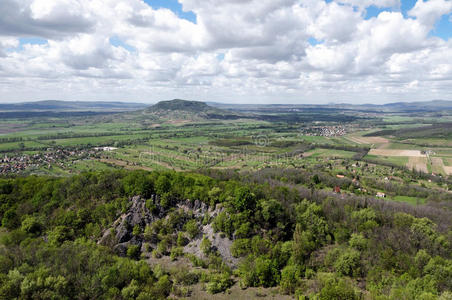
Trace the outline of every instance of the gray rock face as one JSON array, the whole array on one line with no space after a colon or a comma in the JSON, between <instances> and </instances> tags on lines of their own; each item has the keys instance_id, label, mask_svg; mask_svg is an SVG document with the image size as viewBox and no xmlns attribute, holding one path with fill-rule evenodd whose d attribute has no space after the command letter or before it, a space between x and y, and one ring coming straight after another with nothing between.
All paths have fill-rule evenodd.
<instances>
[{"instance_id":1,"label":"gray rock face","mask_svg":"<svg viewBox=\"0 0 452 300\"><path fill-rule=\"evenodd\" d=\"M131 245L138 245L141 249L143 242L142 235L134 235L133 230L135 226L139 226L142 233L145 227L159 218L153 215L146 206L146 200L139 196L136 196L131 199L131 205L127 212L121 215L113 224L112 228L107 229L104 233L102 237L97 243L100 244L112 247L117 254L121 256L125 256L127 252L127 248ZM154 203L159 201L158 197L154 196L151 199ZM160 211L159 207L156 208Z\"/></svg>"},{"instance_id":2,"label":"gray rock face","mask_svg":"<svg viewBox=\"0 0 452 300\"><path fill-rule=\"evenodd\" d=\"M120 256L127 256L127 250L131 245L135 245L140 248L142 253L148 252L150 247L155 247L158 242L157 235L150 235L145 244L143 234L145 227L158 220L167 218L168 211L163 208L160 204L160 200L158 196L153 195L150 200L154 207L151 212L146 206L146 200L139 196L136 196L130 199L130 208L113 223L111 228L107 229L98 243L110 247ZM199 221L200 233L184 247L184 253L191 253L203 258L205 258L200 248L200 246L203 236L207 237L212 242L212 247L222 258L228 266L234 267L238 264L238 259L233 257L230 250L233 241L219 233L214 232L211 224L203 226ZM216 208L210 208L204 203L198 200L193 201L188 200L177 203L177 208L182 210L187 213L191 214L199 220L202 219L207 213L211 218L215 217L224 210L221 204L217 204ZM132 234L135 226L139 226L141 234L136 235ZM180 226L175 228L177 231L182 230L184 222L181 222Z\"/></svg>"},{"instance_id":3,"label":"gray rock face","mask_svg":"<svg viewBox=\"0 0 452 300\"><path fill-rule=\"evenodd\" d=\"M215 233L210 223L209 225L202 226L201 231L203 233L184 247L184 253L190 253L202 258L206 258L202 252L200 247L203 236L204 236L210 240L212 245L212 248L217 251L227 265L234 268L238 263L238 259L232 256L230 249L233 241L226 237L222 237L221 233Z\"/></svg>"}]
</instances>

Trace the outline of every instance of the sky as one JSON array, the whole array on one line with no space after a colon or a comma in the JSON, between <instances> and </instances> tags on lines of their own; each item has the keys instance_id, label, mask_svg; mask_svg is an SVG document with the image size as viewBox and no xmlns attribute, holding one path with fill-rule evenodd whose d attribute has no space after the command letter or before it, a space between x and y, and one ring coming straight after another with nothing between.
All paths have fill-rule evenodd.
<instances>
[{"instance_id":1,"label":"sky","mask_svg":"<svg viewBox=\"0 0 452 300\"><path fill-rule=\"evenodd\" d=\"M0 103L42 100L94 100L140 102L150 103L175 98L233 103L371 103L375 104L401 101L452 100L452 0L0 0Z\"/></svg>"}]
</instances>

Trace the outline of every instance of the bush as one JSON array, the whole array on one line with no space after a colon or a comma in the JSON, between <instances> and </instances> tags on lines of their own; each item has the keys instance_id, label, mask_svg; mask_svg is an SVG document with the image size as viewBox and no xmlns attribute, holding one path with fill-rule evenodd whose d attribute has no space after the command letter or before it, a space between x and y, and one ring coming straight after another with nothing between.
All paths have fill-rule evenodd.
<instances>
[{"instance_id":1,"label":"bush","mask_svg":"<svg viewBox=\"0 0 452 300\"><path fill-rule=\"evenodd\" d=\"M175 247L171 249L170 255L170 259L173 261L177 259L178 257L183 256L183 248L181 247Z\"/></svg>"},{"instance_id":2,"label":"bush","mask_svg":"<svg viewBox=\"0 0 452 300\"><path fill-rule=\"evenodd\" d=\"M367 247L367 239L361 234L352 234L352 235L349 241L349 245L354 248L361 251L366 249Z\"/></svg>"},{"instance_id":3,"label":"bush","mask_svg":"<svg viewBox=\"0 0 452 300\"><path fill-rule=\"evenodd\" d=\"M350 276L357 276L360 270L359 271L360 261L360 252L356 250L352 249L349 249L339 256L338 258L334 264L334 266L337 272L343 275Z\"/></svg>"},{"instance_id":4,"label":"bush","mask_svg":"<svg viewBox=\"0 0 452 300\"><path fill-rule=\"evenodd\" d=\"M199 233L200 232L198 224L196 220L194 219L190 220L184 225L185 232L186 230L190 238L192 239L196 237Z\"/></svg>"},{"instance_id":5,"label":"bush","mask_svg":"<svg viewBox=\"0 0 452 300\"><path fill-rule=\"evenodd\" d=\"M204 236L201 242L200 247L200 248L204 255L208 255L211 251L212 246L210 240L206 237Z\"/></svg>"},{"instance_id":6,"label":"bush","mask_svg":"<svg viewBox=\"0 0 452 300\"><path fill-rule=\"evenodd\" d=\"M280 287L282 293L287 294L293 294L295 291L298 284L299 278L301 277L300 274L299 270L296 266L290 265L284 268L281 272L281 276Z\"/></svg>"},{"instance_id":7,"label":"bush","mask_svg":"<svg viewBox=\"0 0 452 300\"><path fill-rule=\"evenodd\" d=\"M132 259L139 259L140 255L140 247L137 245L130 245L127 250L127 256Z\"/></svg>"},{"instance_id":8,"label":"bush","mask_svg":"<svg viewBox=\"0 0 452 300\"><path fill-rule=\"evenodd\" d=\"M188 241L183 232L179 232L178 234L177 241L177 246L182 247L186 245L187 245Z\"/></svg>"},{"instance_id":9,"label":"bush","mask_svg":"<svg viewBox=\"0 0 452 300\"><path fill-rule=\"evenodd\" d=\"M231 246L230 250L232 255L237 258L240 257L245 256L249 254L251 254L251 240L247 239L236 239Z\"/></svg>"},{"instance_id":10,"label":"bush","mask_svg":"<svg viewBox=\"0 0 452 300\"><path fill-rule=\"evenodd\" d=\"M56 226L48 235L48 239L49 243L55 246L60 246L63 242L67 240L71 240L73 238L74 234L73 230L68 228L65 226Z\"/></svg>"},{"instance_id":11,"label":"bush","mask_svg":"<svg viewBox=\"0 0 452 300\"><path fill-rule=\"evenodd\" d=\"M230 274L226 273L221 273L219 274L211 274L209 278L209 282L206 285L206 289L209 293L214 294L226 291L229 288L234 284L234 282L231 278Z\"/></svg>"},{"instance_id":12,"label":"bush","mask_svg":"<svg viewBox=\"0 0 452 300\"><path fill-rule=\"evenodd\" d=\"M355 300L359 299L355 292L353 287L347 282L343 279L336 279L332 278L327 281L322 288L319 294L319 300L336 300L338 299L343 300Z\"/></svg>"}]
</instances>

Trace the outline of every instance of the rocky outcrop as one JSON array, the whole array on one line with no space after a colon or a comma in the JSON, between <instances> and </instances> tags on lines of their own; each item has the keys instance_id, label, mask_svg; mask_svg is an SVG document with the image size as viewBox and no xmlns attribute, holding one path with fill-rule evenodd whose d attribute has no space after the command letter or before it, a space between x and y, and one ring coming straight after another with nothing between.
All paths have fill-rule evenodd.
<instances>
[{"instance_id":1,"label":"rocky outcrop","mask_svg":"<svg viewBox=\"0 0 452 300\"><path fill-rule=\"evenodd\" d=\"M183 209L185 213L192 212L195 217L200 217L204 216L207 212L210 212L207 205L205 203L198 200L192 201L188 199L187 200L178 204L177 207Z\"/></svg>"},{"instance_id":2,"label":"rocky outcrop","mask_svg":"<svg viewBox=\"0 0 452 300\"><path fill-rule=\"evenodd\" d=\"M238 263L238 259L232 256L230 248L233 242L233 241L228 238L220 233L215 233L213 229L211 223L202 227L201 230L202 234L198 238L193 240L188 244L184 248L184 252L193 254L201 258L205 258L205 256L202 252L200 247L203 236L207 238L211 241L212 246L212 250L217 252L221 257L226 264L231 267L235 267Z\"/></svg>"},{"instance_id":3,"label":"rocky outcrop","mask_svg":"<svg viewBox=\"0 0 452 300\"><path fill-rule=\"evenodd\" d=\"M134 235L133 232L134 227L138 226L141 232L143 232L145 227L160 218L159 217L161 209L160 206L156 206L156 213L153 214L146 206L146 200L139 196L136 196L131 199L131 205L127 212L123 214L113 223L112 227L106 230L101 239L97 242L100 244L112 247L119 256L126 256L127 248L131 245L138 245L141 249L143 242L143 238L142 234ZM160 202L157 196L153 195L151 199L154 204Z\"/></svg>"},{"instance_id":4,"label":"rocky outcrop","mask_svg":"<svg viewBox=\"0 0 452 300\"><path fill-rule=\"evenodd\" d=\"M164 209L160 204L160 200L158 196L153 195L150 200L153 207L151 212L146 205L146 200L140 196L136 196L130 199L130 206L127 211L118 217L109 229L105 230L102 237L98 243L112 248L119 256L126 256L128 248L132 245L140 247L142 253L149 254L149 248L155 248L159 242L156 235L147 236L146 246L143 233L147 226L160 219L168 218L168 210ZM224 209L219 203L214 209L208 207L205 203L198 200L180 201L175 207L194 217L198 220L201 232L184 247L184 252L193 254L199 257L205 258L200 248L201 241L204 236L210 240L212 245L212 249L218 253L229 266L233 267L237 265L237 259L231 255L230 247L233 243L229 238L219 233L215 233L211 224L205 225L201 225L200 221L206 215L212 218L216 217ZM181 221L179 226L175 228L176 232L182 230L185 221ZM134 228L138 226L139 232L134 234Z\"/></svg>"}]
</instances>

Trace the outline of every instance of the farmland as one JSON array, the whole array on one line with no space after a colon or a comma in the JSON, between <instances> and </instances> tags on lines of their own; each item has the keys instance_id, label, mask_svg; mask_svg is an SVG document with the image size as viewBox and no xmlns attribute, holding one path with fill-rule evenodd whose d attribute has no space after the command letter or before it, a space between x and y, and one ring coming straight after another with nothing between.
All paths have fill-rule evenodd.
<instances>
[{"instance_id":1,"label":"farmland","mask_svg":"<svg viewBox=\"0 0 452 300\"><path fill-rule=\"evenodd\" d=\"M428 123L419 130L420 117L400 116L388 116L383 112L370 117L360 112L350 111L334 112L334 118L330 109L315 108L315 115L312 111L287 114L284 110L268 115L265 106L248 111L231 112L197 103L178 102L168 102L140 111L82 116L78 114L66 118L50 117L10 118L1 120L0 151L4 157L2 165L3 175L12 172L19 174L53 174L64 176L89 170L111 170L115 169L195 171L204 169L233 170L244 172L252 172L268 168L297 169L324 172L330 176L341 174L360 183L355 187L371 196L377 191L366 181L390 177L393 182L409 180L420 185L424 180L410 173L414 171L435 182L439 181L437 188L448 190L447 176L451 173L452 148L448 148L449 136L440 132L449 129L449 122L432 125L432 119L428 118ZM400 202L407 195L395 195ZM42 159L33 159L33 155L41 155ZM313 115L323 121L313 120ZM441 139L434 138L441 135Z\"/></svg>"}]
</instances>

